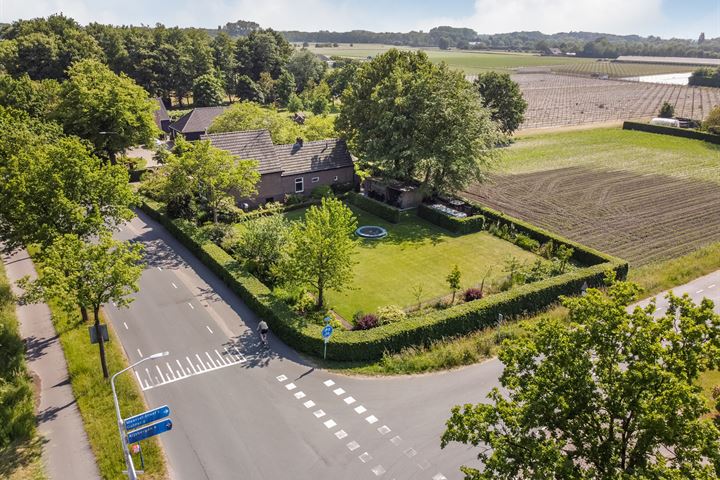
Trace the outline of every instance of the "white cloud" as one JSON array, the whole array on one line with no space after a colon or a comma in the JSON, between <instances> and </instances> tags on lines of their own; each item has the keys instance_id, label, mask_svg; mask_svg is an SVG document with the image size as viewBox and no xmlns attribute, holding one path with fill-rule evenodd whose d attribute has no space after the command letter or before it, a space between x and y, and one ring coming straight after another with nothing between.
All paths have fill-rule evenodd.
<instances>
[{"instance_id":1,"label":"white cloud","mask_svg":"<svg viewBox=\"0 0 720 480\"><path fill-rule=\"evenodd\" d=\"M473 28L480 33L500 33L516 31L533 31L537 30L547 33L574 31L587 31L622 34L657 34L658 24L662 22L662 0L480 0L476 0L473 14L469 17L429 19L420 26L426 29L441 24Z\"/></svg>"}]
</instances>

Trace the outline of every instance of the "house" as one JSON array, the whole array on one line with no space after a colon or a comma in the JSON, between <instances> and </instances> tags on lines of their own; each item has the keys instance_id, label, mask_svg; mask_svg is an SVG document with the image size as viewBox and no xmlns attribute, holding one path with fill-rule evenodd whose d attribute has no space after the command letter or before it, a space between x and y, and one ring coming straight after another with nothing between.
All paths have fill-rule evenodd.
<instances>
[{"instance_id":1,"label":"house","mask_svg":"<svg viewBox=\"0 0 720 480\"><path fill-rule=\"evenodd\" d=\"M353 159L343 140L335 139L306 142L299 138L294 144L284 145L274 145L268 130L252 130L254 131L233 132L203 135L201 139L210 141L213 146L227 151L240 159L252 159L258 161L258 168L261 178L257 186L258 194L252 199L236 198L237 201L257 205L273 201L283 201L287 195L309 195L314 188L323 185L336 185L352 183L354 179Z\"/></svg>"},{"instance_id":2,"label":"house","mask_svg":"<svg viewBox=\"0 0 720 480\"><path fill-rule=\"evenodd\" d=\"M158 105L158 109L154 111L154 119L157 126L161 131L165 133L169 133L169 128L171 121L167 110L165 105L163 101L159 96L154 99Z\"/></svg>"},{"instance_id":3,"label":"house","mask_svg":"<svg viewBox=\"0 0 720 480\"><path fill-rule=\"evenodd\" d=\"M218 116L226 110L227 106L217 106L213 107L201 107L195 108L183 116L173 123L169 125L170 134L173 139L180 135L184 136L185 139L190 141L199 140L202 135L206 134L207 130L215 119Z\"/></svg>"},{"instance_id":4,"label":"house","mask_svg":"<svg viewBox=\"0 0 720 480\"><path fill-rule=\"evenodd\" d=\"M563 54L561 49L557 48L549 48L549 51L550 55L555 56L560 56Z\"/></svg>"}]
</instances>

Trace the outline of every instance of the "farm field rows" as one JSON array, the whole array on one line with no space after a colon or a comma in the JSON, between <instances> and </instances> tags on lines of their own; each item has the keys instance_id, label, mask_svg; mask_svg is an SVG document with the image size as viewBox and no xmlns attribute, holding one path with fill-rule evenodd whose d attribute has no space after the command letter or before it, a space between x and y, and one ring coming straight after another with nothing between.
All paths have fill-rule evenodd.
<instances>
[{"instance_id":1,"label":"farm field rows","mask_svg":"<svg viewBox=\"0 0 720 480\"><path fill-rule=\"evenodd\" d=\"M552 74L517 74L512 77L519 85L528 104L525 121L521 128L534 128L567 126L590 123L651 117L656 115L663 102L667 101L674 105L676 116L703 119L713 107L720 104L720 89L663 84L645 83L611 80Z\"/></svg>"},{"instance_id":2,"label":"farm field rows","mask_svg":"<svg viewBox=\"0 0 720 480\"><path fill-rule=\"evenodd\" d=\"M576 62L572 64L559 65L551 68L553 72L576 75L587 76L594 74L606 74L611 77L615 78L619 78L652 75L672 73L681 73L693 71L696 67L677 65L634 63L602 61L589 61L587 62Z\"/></svg>"},{"instance_id":3,"label":"farm field rows","mask_svg":"<svg viewBox=\"0 0 720 480\"><path fill-rule=\"evenodd\" d=\"M635 266L682 255L710 243L720 241L720 147L693 140L614 129L598 129L589 131L569 132L523 138L509 149L506 163L488 184L469 188L465 195L484 204L531 222L603 251L625 258Z\"/></svg>"}]
</instances>

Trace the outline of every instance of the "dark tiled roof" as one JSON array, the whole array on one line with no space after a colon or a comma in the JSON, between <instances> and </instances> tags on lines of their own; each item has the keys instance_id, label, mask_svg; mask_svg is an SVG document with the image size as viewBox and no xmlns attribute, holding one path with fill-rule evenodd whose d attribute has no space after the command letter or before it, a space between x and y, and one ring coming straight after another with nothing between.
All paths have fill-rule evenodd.
<instances>
[{"instance_id":1,"label":"dark tiled roof","mask_svg":"<svg viewBox=\"0 0 720 480\"><path fill-rule=\"evenodd\" d=\"M275 152L284 176L320 171L352 166L353 161L344 141L336 139L306 142L301 146L297 144L289 145L278 145L274 147Z\"/></svg>"},{"instance_id":2,"label":"dark tiled roof","mask_svg":"<svg viewBox=\"0 0 720 480\"><path fill-rule=\"evenodd\" d=\"M257 160L259 164L258 169L261 174L280 172L282 169L275 152L273 144L268 130L251 130L253 131L230 132L205 135L201 136L201 140L210 140L213 146L228 151L235 156L241 159L250 159Z\"/></svg>"},{"instance_id":3,"label":"dark tiled roof","mask_svg":"<svg viewBox=\"0 0 720 480\"><path fill-rule=\"evenodd\" d=\"M155 121L159 129L163 127L161 127L163 121L169 121L170 119L166 108L164 103L160 97L156 97L155 100L160 107L154 111L154 115Z\"/></svg>"},{"instance_id":4,"label":"dark tiled roof","mask_svg":"<svg viewBox=\"0 0 720 480\"><path fill-rule=\"evenodd\" d=\"M227 107L223 106L218 106L214 107L202 107L196 108L186 114L169 126L172 129L182 133L199 132L205 133L212 123L215 118L225 111Z\"/></svg>"}]
</instances>

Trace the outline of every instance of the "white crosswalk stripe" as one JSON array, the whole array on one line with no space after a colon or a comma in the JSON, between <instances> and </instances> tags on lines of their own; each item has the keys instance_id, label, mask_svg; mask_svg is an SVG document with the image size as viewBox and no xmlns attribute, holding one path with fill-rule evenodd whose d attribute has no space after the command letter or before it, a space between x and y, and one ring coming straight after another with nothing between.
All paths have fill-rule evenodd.
<instances>
[{"instance_id":1,"label":"white crosswalk stripe","mask_svg":"<svg viewBox=\"0 0 720 480\"><path fill-rule=\"evenodd\" d=\"M233 346L230 349L224 348L224 354L222 354L216 349L212 350L213 355L211 357L211 352L203 352L189 355L184 357L187 364L181 363L180 359L175 360L179 368L174 370L169 362L164 363L167 369L161 369L159 365L155 365L157 375L151 374L150 370L146 368L144 374L136 370L135 375L142 390L145 391L192 377L225 368L242 364L246 361L245 357ZM194 355L197 360L193 361L190 355ZM202 359L201 354L204 354L207 360Z\"/></svg>"}]
</instances>

